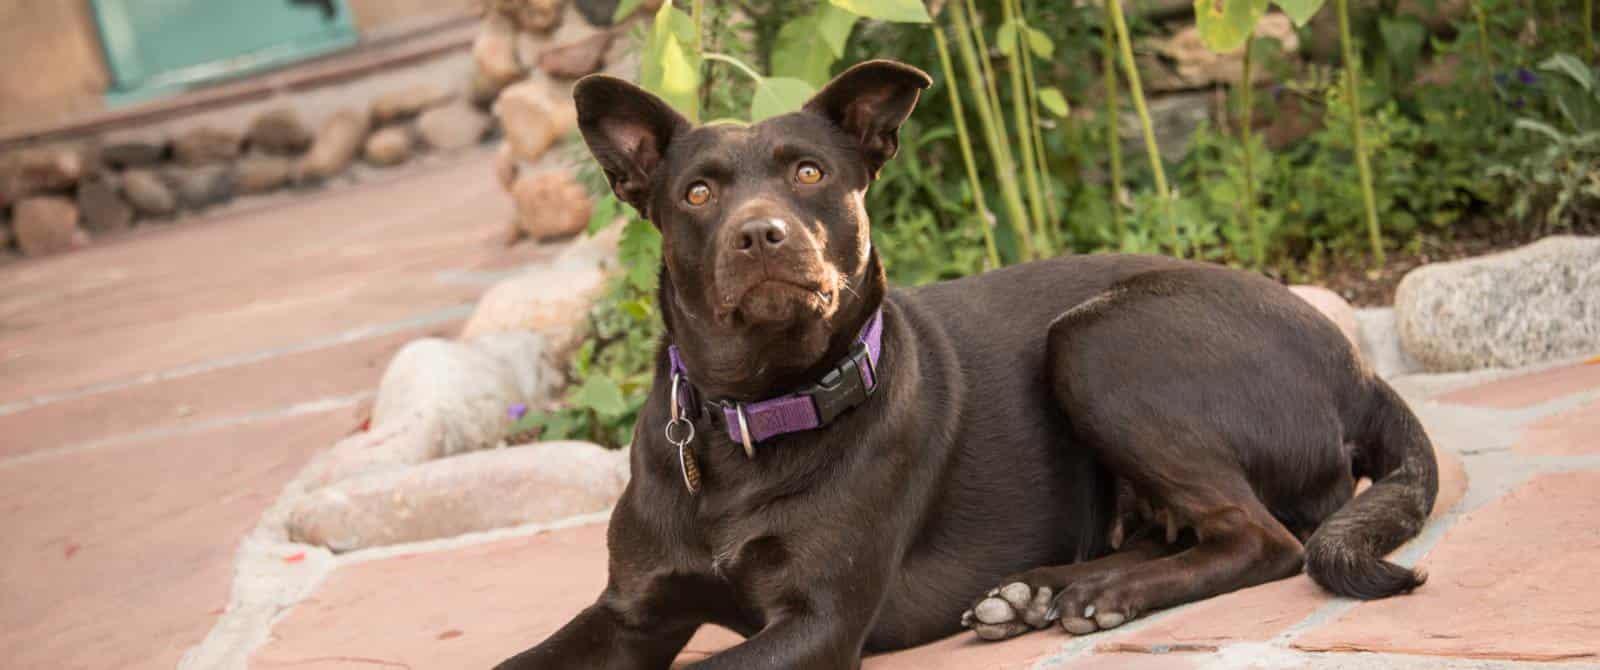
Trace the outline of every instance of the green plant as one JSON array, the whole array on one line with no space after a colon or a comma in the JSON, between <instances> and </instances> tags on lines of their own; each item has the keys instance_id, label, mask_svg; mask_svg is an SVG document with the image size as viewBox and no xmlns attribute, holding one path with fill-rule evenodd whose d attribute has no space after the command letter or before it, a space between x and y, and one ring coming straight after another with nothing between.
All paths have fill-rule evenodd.
<instances>
[{"instance_id":1,"label":"green plant","mask_svg":"<svg viewBox=\"0 0 1600 670\"><path fill-rule=\"evenodd\" d=\"M1577 57L1564 53L1553 56L1540 64L1539 70L1547 73L1545 90L1553 114L1518 117L1513 124L1521 136L1533 145L1515 163L1494 165L1488 173L1506 181L1515 195L1511 212L1519 218L1537 218L1545 228L1571 227L1575 223L1600 221L1600 74Z\"/></svg>"}]
</instances>

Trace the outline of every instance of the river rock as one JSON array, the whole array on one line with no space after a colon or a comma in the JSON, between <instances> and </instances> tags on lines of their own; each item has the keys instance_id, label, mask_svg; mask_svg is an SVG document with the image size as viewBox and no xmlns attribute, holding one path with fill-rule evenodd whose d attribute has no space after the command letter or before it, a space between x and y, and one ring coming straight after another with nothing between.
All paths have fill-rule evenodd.
<instances>
[{"instance_id":1,"label":"river rock","mask_svg":"<svg viewBox=\"0 0 1600 670\"><path fill-rule=\"evenodd\" d=\"M509 20L497 14L492 14L483 21L483 25L473 44L472 53L479 73L488 81L502 87L522 77L525 70L517 58L516 49L517 32Z\"/></svg>"},{"instance_id":2,"label":"river rock","mask_svg":"<svg viewBox=\"0 0 1600 670\"><path fill-rule=\"evenodd\" d=\"M32 196L17 202L13 208L13 227L19 249L27 256L41 256L63 252L88 245L89 235L78 226L79 212L73 202L64 197L48 196Z\"/></svg>"},{"instance_id":3,"label":"river rock","mask_svg":"<svg viewBox=\"0 0 1600 670\"><path fill-rule=\"evenodd\" d=\"M69 190L87 171L82 147L57 145L24 149L15 153L0 157L0 205L36 194Z\"/></svg>"},{"instance_id":4,"label":"river rock","mask_svg":"<svg viewBox=\"0 0 1600 670\"><path fill-rule=\"evenodd\" d=\"M566 79L575 79L599 71L604 65L606 55L612 39L612 34L608 31L599 31L585 38L545 48L538 56L537 64L542 71L551 76Z\"/></svg>"},{"instance_id":5,"label":"river rock","mask_svg":"<svg viewBox=\"0 0 1600 670\"><path fill-rule=\"evenodd\" d=\"M566 170L552 169L524 173L516 178L511 190L517 213L517 226L522 235L538 240L574 235L586 227L594 207L585 188Z\"/></svg>"},{"instance_id":6,"label":"river rock","mask_svg":"<svg viewBox=\"0 0 1600 670\"><path fill-rule=\"evenodd\" d=\"M545 361L545 342L539 334L526 332L489 334L462 342L428 338L411 342L398 352L382 377L370 420L373 427L432 415L438 417L442 425L431 450L434 457L491 447L503 439L511 422L506 407L519 403L534 406L547 400L557 376Z\"/></svg>"},{"instance_id":7,"label":"river rock","mask_svg":"<svg viewBox=\"0 0 1600 670\"><path fill-rule=\"evenodd\" d=\"M462 331L462 338L474 338L493 333L538 332L544 337L551 360L563 360L578 345L589 310L606 286L607 276L599 264L587 263L562 263L557 265L533 268L517 276L497 283L483 295Z\"/></svg>"},{"instance_id":8,"label":"river rock","mask_svg":"<svg viewBox=\"0 0 1600 670\"><path fill-rule=\"evenodd\" d=\"M130 170L123 176L123 190L126 197L140 215L150 217L163 217L172 215L177 209L177 199L170 186L155 172L147 170Z\"/></svg>"},{"instance_id":9,"label":"river rock","mask_svg":"<svg viewBox=\"0 0 1600 670\"><path fill-rule=\"evenodd\" d=\"M456 536L462 534L533 523L545 523L606 510L614 503L629 479L628 452L581 442L548 442L476 452L344 480L300 498L289 515L288 528L291 540L327 547L336 552Z\"/></svg>"},{"instance_id":10,"label":"river rock","mask_svg":"<svg viewBox=\"0 0 1600 670\"><path fill-rule=\"evenodd\" d=\"M177 136L173 142L173 154L176 161L183 165L194 166L229 161L239 156L242 145L242 137L239 133L229 130L205 126L192 129Z\"/></svg>"},{"instance_id":11,"label":"river rock","mask_svg":"<svg viewBox=\"0 0 1600 670\"><path fill-rule=\"evenodd\" d=\"M105 164L118 169L124 169L142 167L158 164L165 158L166 145L160 142L137 140L130 140L106 145L101 151L101 158Z\"/></svg>"},{"instance_id":12,"label":"river rock","mask_svg":"<svg viewBox=\"0 0 1600 670\"><path fill-rule=\"evenodd\" d=\"M1308 303L1332 322L1350 342L1359 354L1362 350L1361 327L1354 309L1344 298L1329 289L1312 285L1289 286L1289 290Z\"/></svg>"},{"instance_id":13,"label":"river rock","mask_svg":"<svg viewBox=\"0 0 1600 670\"><path fill-rule=\"evenodd\" d=\"M1402 345L1427 371L1440 372L1499 367L1518 367L1600 353L1600 238L1557 236L1511 251L1481 257L1427 265L1408 273L1396 290L1395 315Z\"/></svg>"},{"instance_id":14,"label":"river rock","mask_svg":"<svg viewBox=\"0 0 1600 670\"><path fill-rule=\"evenodd\" d=\"M232 167L228 165L208 165L194 168L175 168L166 172L167 180L171 183L181 205L187 209L200 210L231 200L235 193L235 181Z\"/></svg>"},{"instance_id":15,"label":"river rock","mask_svg":"<svg viewBox=\"0 0 1600 670\"><path fill-rule=\"evenodd\" d=\"M469 104L462 102L428 110L417 119L417 131L427 145L438 150L451 150L464 148L478 143L487 131L491 121L488 116Z\"/></svg>"},{"instance_id":16,"label":"river rock","mask_svg":"<svg viewBox=\"0 0 1600 670\"><path fill-rule=\"evenodd\" d=\"M550 89L550 83L541 77L531 77L502 91L493 108L494 114L500 119L502 127L517 159L531 163L537 161L548 148L576 126L576 112L570 97L564 96L558 101Z\"/></svg>"},{"instance_id":17,"label":"river rock","mask_svg":"<svg viewBox=\"0 0 1600 670\"><path fill-rule=\"evenodd\" d=\"M1208 88L1214 85L1236 82L1242 71L1242 49L1221 55L1206 48L1197 28L1191 25L1179 30L1170 37L1150 43L1151 53L1140 58L1142 78L1146 89L1152 93ZM1262 17L1254 34L1258 37L1277 38L1284 58L1292 58L1299 47L1298 35L1286 15L1271 13ZM1271 80L1273 74L1266 68L1257 66L1252 74L1253 81L1259 83ZM1159 53L1165 60L1155 56Z\"/></svg>"},{"instance_id":18,"label":"river rock","mask_svg":"<svg viewBox=\"0 0 1600 670\"><path fill-rule=\"evenodd\" d=\"M296 180L305 183L314 183L326 180L344 171L362 147L370 126L369 119L365 111L346 108L335 113L321 126L309 151L301 158L296 167Z\"/></svg>"},{"instance_id":19,"label":"river rock","mask_svg":"<svg viewBox=\"0 0 1600 670\"><path fill-rule=\"evenodd\" d=\"M238 161L235 170L235 184L238 194L258 194L273 191L287 184L293 172L293 160L287 157L267 154L251 154Z\"/></svg>"},{"instance_id":20,"label":"river rock","mask_svg":"<svg viewBox=\"0 0 1600 670\"><path fill-rule=\"evenodd\" d=\"M134 209L122 196L116 183L106 176L83 179L78 186L76 195L77 205L83 220L83 227L91 233L96 234L125 230L131 226L134 216Z\"/></svg>"},{"instance_id":21,"label":"river rock","mask_svg":"<svg viewBox=\"0 0 1600 670\"><path fill-rule=\"evenodd\" d=\"M365 146L364 155L367 162L381 166L390 166L402 163L411 157L413 146L412 136L409 128L402 126L390 126L374 132L368 139Z\"/></svg>"},{"instance_id":22,"label":"river rock","mask_svg":"<svg viewBox=\"0 0 1600 670\"><path fill-rule=\"evenodd\" d=\"M455 94L447 88L431 83L423 83L392 91L375 98L371 104L371 116L374 124L382 125L415 117L427 109L445 104L454 98Z\"/></svg>"},{"instance_id":23,"label":"river rock","mask_svg":"<svg viewBox=\"0 0 1600 670\"><path fill-rule=\"evenodd\" d=\"M280 107L263 112L252 121L246 136L252 148L265 152L278 155L298 155L311 146L314 136L297 111L291 107Z\"/></svg>"},{"instance_id":24,"label":"river rock","mask_svg":"<svg viewBox=\"0 0 1600 670\"><path fill-rule=\"evenodd\" d=\"M487 0L494 11L505 18L519 30L528 32L541 33L549 32L561 23L562 16L568 0Z\"/></svg>"}]
</instances>

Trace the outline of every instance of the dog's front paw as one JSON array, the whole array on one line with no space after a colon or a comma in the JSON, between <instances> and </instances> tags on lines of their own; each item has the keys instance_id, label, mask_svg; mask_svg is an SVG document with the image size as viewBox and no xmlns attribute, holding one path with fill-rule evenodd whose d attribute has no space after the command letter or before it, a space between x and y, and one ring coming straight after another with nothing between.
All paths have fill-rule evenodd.
<instances>
[{"instance_id":1,"label":"dog's front paw","mask_svg":"<svg viewBox=\"0 0 1600 670\"><path fill-rule=\"evenodd\" d=\"M963 614L961 619L963 627L973 630L979 638L992 641L1003 640L1034 630L1046 628L1060 616L1053 606L1054 592L1048 587L1042 586L1037 589L1024 582L1017 581L990 591Z\"/></svg>"}]
</instances>

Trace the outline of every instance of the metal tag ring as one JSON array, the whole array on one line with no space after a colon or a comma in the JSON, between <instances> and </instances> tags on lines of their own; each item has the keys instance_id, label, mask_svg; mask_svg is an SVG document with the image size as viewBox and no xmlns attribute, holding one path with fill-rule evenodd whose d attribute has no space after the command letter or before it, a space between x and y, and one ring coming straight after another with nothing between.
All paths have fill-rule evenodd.
<instances>
[{"instance_id":1,"label":"metal tag ring","mask_svg":"<svg viewBox=\"0 0 1600 670\"><path fill-rule=\"evenodd\" d=\"M695 433L693 423L681 417L671 419L664 429L664 434L668 442L674 445L680 447L687 444L693 440ZM682 434L681 439L674 437L674 426L679 426Z\"/></svg>"}]
</instances>

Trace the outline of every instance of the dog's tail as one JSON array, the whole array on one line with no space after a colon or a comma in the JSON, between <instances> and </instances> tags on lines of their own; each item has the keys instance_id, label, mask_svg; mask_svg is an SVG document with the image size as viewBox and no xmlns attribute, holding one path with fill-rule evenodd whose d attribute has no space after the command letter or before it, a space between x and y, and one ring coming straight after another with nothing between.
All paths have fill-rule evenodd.
<instances>
[{"instance_id":1,"label":"dog's tail","mask_svg":"<svg viewBox=\"0 0 1600 670\"><path fill-rule=\"evenodd\" d=\"M1335 594L1362 599L1382 598L1410 591L1426 582L1426 573L1385 561L1382 557L1419 532L1432 509L1438 490L1438 466L1430 441L1420 423L1398 394L1384 381L1373 376L1364 410L1357 411L1346 427L1354 446L1354 470L1357 477L1369 477L1373 484L1323 522L1305 546L1306 573L1321 586Z\"/></svg>"}]
</instances>

